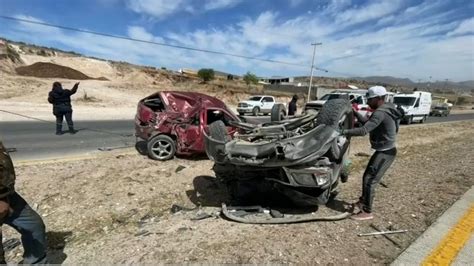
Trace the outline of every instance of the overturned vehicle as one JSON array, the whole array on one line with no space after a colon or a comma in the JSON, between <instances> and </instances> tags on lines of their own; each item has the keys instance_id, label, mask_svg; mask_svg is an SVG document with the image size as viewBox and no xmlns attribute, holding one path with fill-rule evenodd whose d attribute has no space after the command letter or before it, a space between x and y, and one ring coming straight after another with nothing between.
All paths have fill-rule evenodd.
<instances>
[{"instance_id":1,"label":"overturned vehicle","mask_svg":"<svg viewBox=\"0 0 474 266\"><path fill-rule=\"evenodd\" d=\"M231 139L225 125L220 120L209 126L209 134L205 135L206 151L210 159L214 161L214 170L217 178L226 185L231 199L231 204L242 205L262 204L262 202L279 202L299 206L310 206L325 205L336 193L338 183L347 181L348 169L345 163L349 151L350 139L342 136L338 132L342 129L348 129L353 127L353 113L349 101L342 99L335 99L326 102L319 113L309 111L304 115L285 120L256 125L235 121L230 124L237 129Z\"/></svg>"}]
</instances>

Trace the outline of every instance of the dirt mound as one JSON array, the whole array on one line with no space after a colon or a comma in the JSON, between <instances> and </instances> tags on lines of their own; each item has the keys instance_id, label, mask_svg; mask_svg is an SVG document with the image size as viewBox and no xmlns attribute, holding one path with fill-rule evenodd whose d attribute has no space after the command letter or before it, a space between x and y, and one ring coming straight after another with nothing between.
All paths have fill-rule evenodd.
<instances>
[{"instance_id":1,"label":"dirt mound","mask_svg":"<svg viewBox=\"0 0 474 266\"><path fill-rule=\"evenodd\" d=\"M43 78L59 78L79 80L93 79L83 73L72 68L59 65L51 63L42 62L38 62L31 65L17 68L16 69L17 74L25 76L31 76Z\"/></svg>"}]
</instances>

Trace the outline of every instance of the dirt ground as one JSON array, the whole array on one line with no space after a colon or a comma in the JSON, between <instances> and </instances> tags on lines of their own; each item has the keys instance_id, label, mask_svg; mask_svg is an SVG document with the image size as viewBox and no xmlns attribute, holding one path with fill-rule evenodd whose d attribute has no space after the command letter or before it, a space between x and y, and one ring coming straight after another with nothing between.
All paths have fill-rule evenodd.
<instances>
[{"instance_id":1,"label":"dirt ground","mask_svg":"<svg viewBox=\"0 0 474 266\"><path fill-rule=\"evenodd\" d=\"M210 263L276 263L341 264L385 264L390 262L424 231L436 218L474 184L474 134L474 122L461 122L402 127L399 135L397 160L382 181L388 187L378 186L375 202L375 220L360 222L349 220L333 222L319 222L285 225L250 225L228 221L218 216L220 204L227 197L223 188L216 180L211 169L212 163L204 158L180 159L164 162L153 161L130 150L120 150L87 158L17 164L17 189L44 218L48 232L51 262L73 264L100 263L180 263L187 262ZM370 152L367 138L353 139L351 150L353 165L353 173L348 183L342 184L340 193L333 204L339 205L356 200L360 193L361 176ZM372 226L382 229L409 229L408 233L390 236L390 240L381 236L360 238L356 234L375 231ZM20 261L21 246L6 253L9 262ZM4 225L4 240L19 237L16 232ZM198 209L171 213L172 204ZM214 217L201 220L191 220L205 213Z\"/></svg>"}]
</instances>

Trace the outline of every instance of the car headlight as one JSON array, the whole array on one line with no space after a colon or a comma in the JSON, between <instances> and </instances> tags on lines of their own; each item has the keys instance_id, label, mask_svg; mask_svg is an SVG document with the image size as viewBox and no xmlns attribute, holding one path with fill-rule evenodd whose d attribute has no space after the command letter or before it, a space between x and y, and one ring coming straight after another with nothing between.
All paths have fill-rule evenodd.
<instances>
[{"instance_id":1,"label":"car headlight","mask_svg":"<svg viewBox=\"0 0 474 266\"><path fill-rule=\"evenodd\" d=\"M329 177L328 175L314 174L314 176L316 179L317 184L320 186L324 185L329 181Z\"/></svg>"}]
</instances>

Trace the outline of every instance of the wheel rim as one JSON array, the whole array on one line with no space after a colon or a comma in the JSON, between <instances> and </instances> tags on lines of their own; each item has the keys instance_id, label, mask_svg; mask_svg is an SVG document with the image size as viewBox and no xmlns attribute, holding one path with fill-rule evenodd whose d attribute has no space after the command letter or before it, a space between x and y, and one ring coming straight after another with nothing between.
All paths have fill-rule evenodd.
<instances>
[{"instance_id":1,"label":"wheel rim","mask_svg":"<svg viewBox=\"0 0 474 266\"><path fill-rule=\"evenodd\" d=\"M172 144L167 141L163 140L160 140L153 144L151 151L155 154L158 159L165 159L171 155L172 153Z\"/></svg>"}]
</instances>

